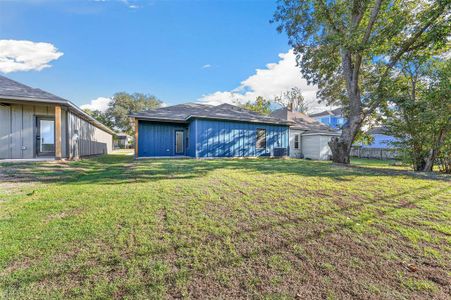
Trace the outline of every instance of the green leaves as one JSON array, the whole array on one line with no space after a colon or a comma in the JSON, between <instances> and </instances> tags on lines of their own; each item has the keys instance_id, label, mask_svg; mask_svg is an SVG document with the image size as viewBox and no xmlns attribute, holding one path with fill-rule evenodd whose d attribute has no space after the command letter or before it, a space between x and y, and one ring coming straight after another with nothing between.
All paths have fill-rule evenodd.
<instances>
[{"instance_id":1,"label":"green leaves","mask_svg":"<svg viewBox=\"0 0 451 300\"><path fill-rule=\"evenodd\" d=\"M249 101L244 104L240 105L241 107L251 111L253 111L263 115L269 115L271 112L271 101L267 100L260 96L258 96L255 101L254 103L253 103Z\"/></svg>"},{"instance_id":2,"label":"green leaves","mask_svg":"<svg viewBox=\"0 0 451 300\"><path fill-rule=\"evenodd\" d=\"M124 92L117 92L113 97L106 112L84 110L89 114L104 124L110 127L133 136L133 129L130 123L129 115L133 113L139 112L144 110L157 108L161 106L162 102L155 96L141 93L135 93L131 94Z\"/></svg>"},{"instance_id":3,"label":"green leaves","mask_svg":"<svg viewBox=\"0 0 451 300\"><path fill-rule=\"evenodd\" d=\"M437 158L443 158L442 164L449 164L450 160L451 140L448 136L451 129L451 85L450 81L451 75L451 62L445 61L432 60L423 62L421 57L417 61L414 57L401 63L402 72L400 72L393 84L397 87L398 92L391 100L395 106L391 117L388 122L391 133L400 140L395 144L403 152L405 160L413 165L415 170L430 171ZM426 169L427 161L431 167Z\"/></svg>"}]
</instances>

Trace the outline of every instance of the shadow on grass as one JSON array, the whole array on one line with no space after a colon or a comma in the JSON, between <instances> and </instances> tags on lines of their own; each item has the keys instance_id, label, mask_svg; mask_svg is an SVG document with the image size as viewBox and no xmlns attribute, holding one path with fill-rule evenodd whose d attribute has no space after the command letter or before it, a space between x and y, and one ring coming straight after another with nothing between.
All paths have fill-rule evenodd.
<instances>
[{"instance_id":1,"label":"shadow on grass","mask_svg":"<svg viewBox=\"0 0 451 300\"><path fill-rule=\"evenodd\" d=\"M156 181L166 179L183 179L198 178L218 169L241 170L248 173L279 174L289 174L310 177L330 178L334 180L352 180L352 176L393 176L393 174L385 174L375 170L345 168L325 162L319 162L295 160L281 160L259 159L233 160L153 160L134 161L131 157L117 155L93 158L77 162L61 163L20 164L0 165L4 177L0 179L13 181L18 179L75 184L120 184L136 182ZM425 184L411 190L386 195L365 201L361 201L324 212L314 212L306 216L294 217L288 214L280 214L277 221L258 225L245 229L240 229L224 237L220 235L209 236L205 239L197 242L205 246L219 242L222 246L230 242L225 239L232 236L232 243L240 244L249 235L264 238L274 237L271 243L260 242L258 247L249 249L244 247L237 250L242 261L251 261L253 257L291 251L290 246L295 243L304 245L308 242L323 239L333 234L345 236L342 232L354 226L356 222L362 223L384 218L404 206L416 204L446 191L448 189L442 189L429 193L433 186ZM62 276L79 276L92 267L88 261L76 271L67 271L57 270L33 277L22 278L20 284L53 280ZM207 274L208 270L233 267L236 262L233 257L219 257L196 269L197 274ZM170 252L183 256L193 245L180 246L174 243L167 250L157 253L133 253L134 258L143 257L147 258L151 255L166 255ZM273 229L294 224L300 233L288 237L275 234ZM352 220L328 224L320 221L335 215L342 216L350 216ZM359 217L355 214L368 205L376 205L386 209L381 210L375 209L373 214L367 214ZM98 264L107 264L108 268L120 267L121 260L100 260ZM425 195L400 205L399 200L425 191ZM364 243L359 246L364 250L372 243ZM357 250L349 249L350 253L356 254Z\"/></svg>"},{"instance_id":2,"label":"shadow on grass","mask_svg":"<svg viewBox=\"0 0 451 300\"><path fill-rule=\"evenodd\" d=\"M353 168L334 165L329 162L298 160L291 159L287 160L262 158L258 159L227 159L205 160L183 159L134 160L131 156L121 155L108 155L74 162L18 163L0 164L0 181L13 182L57 182L65 184L122 184L174 179L192 179L205 176L209 173L218 169L240 170L246 172L252 173L297 175L307 177L322 177L340 181L350 181L355 175L376 176L411 175L410 173L392 170L386 170L357 167ZM443 179L441 178L426 178L430 179Z\"/></svg>"}]
</instances>

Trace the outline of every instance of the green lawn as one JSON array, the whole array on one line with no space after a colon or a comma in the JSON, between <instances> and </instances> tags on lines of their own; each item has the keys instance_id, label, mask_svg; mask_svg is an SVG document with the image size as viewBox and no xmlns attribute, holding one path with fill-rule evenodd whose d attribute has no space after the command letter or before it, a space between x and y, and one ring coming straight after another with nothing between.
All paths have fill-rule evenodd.
<instances>
[{"instance_id":1,"label":"green lawn","mask_svg":"<svg viewBox=\"0 0 451 300\"><path fill-rule=\"evenodd\" d=\"M354 161L359 167L344 167L325 162L298 160L247 159L243 160L135 160L130 156L121 154L68 163L0 164L0 299L93 298L275 298L320 299L366 298L389 299L424 298L449 299L451 295L451 184L448 177L419 178L400 168L362 160Z\"/></svg>"}]
</instances>

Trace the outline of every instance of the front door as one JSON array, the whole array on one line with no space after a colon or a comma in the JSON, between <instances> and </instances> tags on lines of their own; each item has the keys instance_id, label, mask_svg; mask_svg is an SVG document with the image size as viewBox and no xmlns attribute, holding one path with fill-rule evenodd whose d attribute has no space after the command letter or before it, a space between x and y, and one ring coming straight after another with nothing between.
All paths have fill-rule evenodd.
<instances>
[{"instance_id":1,"label":"front door","mask_svg":"<svg viewBox=\"0 0 451 300\"><path fill-rule=\"evenodd\" d=\"M184 153L184 131L182 130L176 130L175 133L175 154L178 155L183 155Z\"/></svg>"},{"instance_id":2,"label":"front door","mask_svg":"<svg viewBox=\"0 0 451 300\"><path fill-rule=\"evenodd\" d=\"M37 156L55 156L55 122L54 118L46 117L37 117L36 120L37 124L36 129L37 127L36 134L36 152Z\"/></svg>"}]
</instances>

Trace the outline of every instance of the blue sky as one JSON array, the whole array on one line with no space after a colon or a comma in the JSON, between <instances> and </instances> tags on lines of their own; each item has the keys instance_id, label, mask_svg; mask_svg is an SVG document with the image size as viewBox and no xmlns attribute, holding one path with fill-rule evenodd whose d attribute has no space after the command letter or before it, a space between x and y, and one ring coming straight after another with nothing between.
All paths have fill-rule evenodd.
<instances>
[{"instance_id":1,"label":"blue sky","mask_svg":"<svg viewBox=\"0 0 451 300\"><path fill-rule=\"evenodd\" d=\"M110 97L116 91L151 93L170 104L193 101L220 102L227 102L236 95L242 101L252 98L259 94L270 97L293 85L305 85L300 79L299 69L295 69L293 55L289 51L286 35L277 33L275 24L269 23L276 5L275 1L113 1L59 1L29 0L29 1L0 1L0 40L8 40L8 59L17 54L14 63L20 63L22 52L30 51L28 64L32 64L28 71L7 70L6 76L29 85L43 89L68 99L79 105L85 104L99 97ZM50 49L33 44L24 50L22 46L16 46L16 41L45 42L56 48ZM48 59L48 66L37 72L33 61L40 52L44 60ZM278 65L286 58L285 67Z\"/></svg>"}]
</instances>

